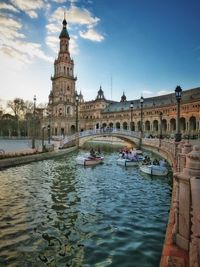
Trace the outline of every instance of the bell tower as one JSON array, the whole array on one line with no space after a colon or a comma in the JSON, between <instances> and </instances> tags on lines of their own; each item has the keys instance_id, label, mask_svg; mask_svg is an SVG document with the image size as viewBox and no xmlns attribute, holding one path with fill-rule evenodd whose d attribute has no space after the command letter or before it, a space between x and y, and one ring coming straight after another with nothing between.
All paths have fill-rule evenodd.
<instances>
[{"instance_id":1,"label":"bell tower","mask_svg":"<svg viewBox=\"0 0 200 267\"><path fill-rule=\"evenodd\" d=\"M55 131L58 135L60 131L62 135L70 132L70 127L69 123L73 124L73 118L75 118L75 83L77 79L74 75L74 62L70 55L69 48L69 42L70 38L67 29L67 22L65 18L62 23L63 26L60 35L59 34L60 43L58 55L54 62L54 73L51 78L52 82L52 89L49 95L49 102L48 106L51 111L51 116L55 122L62 121L62 125L58 125L58 129Z\"/></svg>"}]
</instances>

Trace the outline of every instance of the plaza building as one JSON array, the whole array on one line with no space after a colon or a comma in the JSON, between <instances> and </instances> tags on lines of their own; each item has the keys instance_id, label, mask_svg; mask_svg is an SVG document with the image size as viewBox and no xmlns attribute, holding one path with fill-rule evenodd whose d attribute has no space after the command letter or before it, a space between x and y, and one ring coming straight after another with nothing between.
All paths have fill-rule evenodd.
<instances>
[{"instance_id":1,"label":"plaza building","mask_svg":"<svg viewBox=\"0 0 200 267\"><path fill-rule=\"evenodd\" d=\"M101 85L97 93L96 99L89 101L84 101L84 97L80 91L79 95L76 89L76 82L77 78L74 75L74 62L71 58L69 50L69 42L70 38L67 29L67 23L64 18L62 30L59 37L60 41L60 46L57 57L54 63L54 74L51 78L52 82L52 89L49 94L48 111L48 115L42 124L49 124L51 129L51 136L57 136L61 135L66 136L75 133L77 128L79 132L90 129L110 129L114 128L128 130L139 131L143 130L144 137L158 137L162 131L162 137L173 137L176 132L177 100L174 93L160 96L151 97L143 99L143 104L140 99L127 100L124 92L119 102L106 99ZM183 91L180 104L180 130L184 138L198 138L200 134L200 87Z\"/></svg>"}]
</instances>

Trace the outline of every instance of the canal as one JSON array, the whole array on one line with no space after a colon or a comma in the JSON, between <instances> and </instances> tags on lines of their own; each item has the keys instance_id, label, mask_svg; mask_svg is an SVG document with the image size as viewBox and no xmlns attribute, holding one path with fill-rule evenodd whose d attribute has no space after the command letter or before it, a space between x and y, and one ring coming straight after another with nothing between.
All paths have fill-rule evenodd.
<instances>
[{"instance_id":1,"label":"canal","mask_svg":"<svg viewBox=\"0 0 200 267\"><path fill-rule=\"evenodd\" d=\"M104 164L93 167L76 166L75 161L76 156L85 152L79 151L55 159L33 163L0 171L0 266L32 266L37 267L41 266L98 267L108 266L113 267L158 267L161 255L171 198L171 187L169 178L143 176L137 167L126 168L116 165L117 153L106 153Z\"/></svg>"}]
</instances>

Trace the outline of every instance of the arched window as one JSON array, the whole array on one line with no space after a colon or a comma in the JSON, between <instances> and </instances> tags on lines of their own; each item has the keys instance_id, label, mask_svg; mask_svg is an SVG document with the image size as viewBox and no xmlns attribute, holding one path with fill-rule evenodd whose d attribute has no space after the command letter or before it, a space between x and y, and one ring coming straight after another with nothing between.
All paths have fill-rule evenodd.
<instances>
[{"instance_id":1,"label":"arched window","mask_svg":"<svg viewBox=\"0 0 200 267\"><path fill-rule=\"evenodd\" d=\"M196 131L196 119L193 115L191 118L190 116L189 122L189 126L190 130L194 131L195 129Z\"/></svg>"},{"instance_id":2,"label":"arched window","mask_svg":"<svg viewBox=\"0 0 200 267\"><path fill-rule=\"evenodd\" d=\"M181 131L185 131L186 129L186 121L184 117L181 117L180 120L180 129Z\"/></svg>"},{"instance_id":3,"label":"arched window","mask_svg":"<svg viewBox=\"0 0 200 267\"><path fill-rule=\"evenodd\" d=\"M111 123L113 122L109 123L109 127L112 128L113 128L113 123Z\"/></svg>"},{"instance_id":4,"label":"arched window","mask_svg":"<svg viewBox=\"0 0 200 267\"><path fill-rule=\"evenodd\" d=\"M123 122L123 129L126 130L127 130L128 126L127 127L127 122Z\"/></svg>"},{"instance_id":5,"label":"arched window","mask_svg":"<svg viewBox=\"0 0 200 267\"><path fill-rule=\"evenodd\" d=\"M131 131L135 131L135 124L136 123L132 122L130 124L130 129Z\"/></svg>"},{"instance_id":6,"label":"arched window","mask_svg":"<svg viewBox=\"0 0 200 267\"><path fill-rule=\"evenodd\" d=\"M120 122L117 122L116 124L116 128L119 129L120 129Z\"/></svg>"},{"instance_id":7,"label":"arched window","mask_svg":"<svg viewBox=\"0 0 200 267\"><path fill-rule=\"evenodd\" d=\"M158 120L154 120L153 123L153 130L154 132L158 132Z\"/></svg>"},{"instance_id":8,"label":"arched window","mask_svg":"<svg viewBox=\"0 0 200 267\"><path fill-rule=\"evenodd\" d=\"M150 121L145 121L145 129L143 130L147 131L150 131Z\"/></svg>"},{"instance_id":9,"label":"arched window","mask_svg":"<svg viewBox=\"0 0 200 267\"><path fill-rule=\"evenodd\" d=\"M176 121L173 117L170 121L170 129L171 131L175 131L176 129Z\"/></svg>"}]
</instances>

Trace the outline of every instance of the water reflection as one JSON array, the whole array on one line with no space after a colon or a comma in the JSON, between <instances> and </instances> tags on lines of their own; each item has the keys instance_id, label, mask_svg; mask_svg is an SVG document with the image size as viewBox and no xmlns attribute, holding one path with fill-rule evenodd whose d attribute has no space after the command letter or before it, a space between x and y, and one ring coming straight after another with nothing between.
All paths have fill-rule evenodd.
<instances>
[{"instance_id":1,"label":"water reflection","mask_svg":"<svg viewBox=\"0 0 200 267\"><path fill-rule=\"evenodd\" d=\"M0 173L1 182L0 187L1 194L0 199L0 232L1 236L0 249L0 265L7 266L92 266L98 267L107 266L117 267L136 266L158 266L168 215L170 200L170 187L167 179L151 178L142 176L138 168L125 168L116 165L116 154L106 154L105 163L91 168L86 168L74 165L75 153L62 157L63 158L34 163L5 170Z\"/></svg>"}]
</instances>

